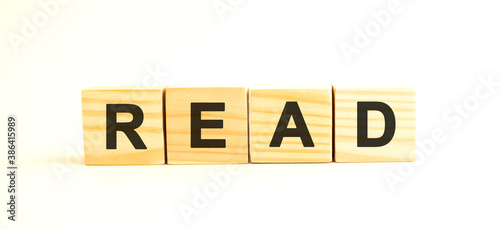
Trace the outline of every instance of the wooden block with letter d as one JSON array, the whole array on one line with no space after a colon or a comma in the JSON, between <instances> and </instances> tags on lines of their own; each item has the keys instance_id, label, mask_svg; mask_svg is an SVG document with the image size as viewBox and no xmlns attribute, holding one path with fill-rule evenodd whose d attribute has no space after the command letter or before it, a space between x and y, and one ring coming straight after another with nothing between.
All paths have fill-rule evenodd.
<instances>
[{"instance_id":1,"label":"wooden block with letter d","mask_svg":"<svg viewBox=\"0 0 500 229\"><path fill-rule=\"evenodd\" d=\"M311 162L332 162L333 125L332 106L332 85L327 85L297 85L255 86L250 89L250 155L252 163L278 163Z\"/></svg>"},{"instance_id":2,"label":"wooden block with letter d","mask_svg":"<svg viewBox=\"0 0 500 229\"><path fill-rule=\"evenodd\" d=\"M112 87L92 87L82 91L82 110L85 159L85 163L89 165L126 165L149 164L164 164L165 160L163 104L164 86L114 86Z\"/></svg>"},{"instance_id":3,"label":"wooden block with letter d","mask_svg":"<svg viewBox=\"0 0 500 229\"><path fill-rule=\"evenodd\" d=\"M248 163L248 136L247 89L243 87L189 87L171 86L166 89L165 104L166 108L167 164L225 164Z\"/></svg>"},{"instance_id":4,"label":"wooden block with letter d","mask_svg":"<svg viewBox=\"0 0 500 229\"><path fill-rule=\"evenodd\" d=\"M413 89L405 88L365 88L343 87L335 87L334 92L335 158L335 162L390 162L415 161L415 144L416 96Z\"/></svg>"}]
</instances>

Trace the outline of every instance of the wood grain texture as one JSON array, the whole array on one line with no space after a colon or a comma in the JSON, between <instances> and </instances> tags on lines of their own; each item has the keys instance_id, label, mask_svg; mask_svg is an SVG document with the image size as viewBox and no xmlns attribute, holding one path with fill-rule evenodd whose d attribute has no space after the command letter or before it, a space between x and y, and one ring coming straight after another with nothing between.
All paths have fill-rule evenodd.
<instances>
[{"instance_id":1,"label":"wood grain texture","mask_svg":"<svg viewBox=\"0 0 500 229\"><path fill-rule=\"evenodd\" d=\"M248 163L248 116L247 89L244 87L177 87L173 86L167 88L165 98L166 110L167 164L225 164ZM201 128L201 139L225 139L225 148L191 148L191 103L224 103L225 111L205 111L201 112L201 120L223 120L223 128Z\"/></svg>"},{"instance_id":2,"label":"wood grain texture","mask_svg":"<svg viewBox=\"0 0 500 229\"><path fill-rule=\"evenodd\" d=\"M82 109L85 161L86 165L129 165L152 164L165 164L165 158L164 136L163 127L163 102L164 86L114 86L112 87L94 87L86 89L82 91ZM142 110L144 114L143 123L135 130L148 149L135 149L126 135L122 131L117 131L117 141L116 149L106 149L106 104L133 104L139 106ZM133 114L120 112L116 114L117 122L130 122Z\"/></svg>"},{"instance_id":3,"label":"wood grain texture","mask_svg":"<svg viewBox=\"0 0 500 229\"><path fill-rule=\"evenodd\" d=\"M250 157L252 163L281 163L332 162L333 121L332 116L332 89L331 85L279 85L275 86L258 86L250 88ZM279 121L283 112L286 102L297 102L315 147L304 147L303 143L300 137L284 137L280 147L270 147L270 143L276 130ZM296 128L293 116L289 122L287 128Z\"/></svg>"},{"instance_id":4,"label":"wood grain texture","mask_svg":"<svg viewBox=\"0 0 500 229\"><path fill-rule=\"evenodd\" d=\"M335 147L335 162L392 162L415 161L415 144L416 96L414 90L409 88L367 88L335 87L334 91ZM396 129L392 139L387 145L376 147L357 147L357 103L363 101L377 101L385 103L393 110L396 122ZM368 111L368 138L375 138L380 137L384 133L385 123L383 113L375 111Z\"/></svg>"}]
</instances>

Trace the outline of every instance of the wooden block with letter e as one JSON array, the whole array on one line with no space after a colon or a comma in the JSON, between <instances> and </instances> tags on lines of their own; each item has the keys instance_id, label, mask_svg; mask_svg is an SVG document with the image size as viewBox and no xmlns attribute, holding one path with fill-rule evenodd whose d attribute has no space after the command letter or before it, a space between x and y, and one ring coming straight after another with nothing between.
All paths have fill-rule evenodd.
<instances>
[{"instance_id":1,"label":"wooden block with letter e","mask_svg":"<svg viewBox=\"0 0 500 229\"><path fill-rule=\"evenodd\" d=\"M243 87L191 87L171 86L166 89L165 104L166 108L167 164L217 164L248 163L248 136L247 89Z\"/></svg>"},{"instance_id":2,"label":"wooden block with letter e","mask_svg":"<svg viewBox=\"0 0 500 229\"><path fill-rule=\"evenodd\" d=\"M365 88L343 87L335 87L334 92L335 156L335 162L390 162L415 161L415 144L416 96L413 89L405 88Z\"/></svg>"},{"instance_id":3,"label":"wooden block with letter e","mask_svg":"<svg viewBox=\"0 0 500 229\"><path fill-rule=\"evenodd\" d=\"M250 157L252 163L328 162L332 161L333 122L332 111L332 85L277 85L275 86L255 86L250 89Z\"/></svg>"},{"instance_id":4,"label":"wooden block with letter e","mask_svg":"<svg viewBox=\"0 0 500 229\"><path fill-rule=\"evenodd\" d=\"M112 87L92 87L82 91L82 110L85 156L85 163L89 165L124 165L147 164L164 164L165 160L163 102L164 86L114 86Z\"/></svg>"}]
</instances>

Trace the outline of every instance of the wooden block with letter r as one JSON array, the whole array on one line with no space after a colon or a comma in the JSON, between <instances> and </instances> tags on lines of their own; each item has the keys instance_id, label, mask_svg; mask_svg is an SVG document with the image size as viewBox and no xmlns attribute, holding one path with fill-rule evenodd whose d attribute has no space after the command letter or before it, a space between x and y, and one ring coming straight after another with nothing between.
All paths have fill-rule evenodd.
<instances>
[{"instance_id":1,"label":"wooden block with letter r","mask_svg":"<svg viewBox=\"0 0 500 229\"><path fill-rule=\"evenodd\" d=\"M287 85L265 86L255 86L250 89L250 155L252 163L284 163L307 162L332 162L333 125L332 106L332 85Z\"/></svg>"},{"instance_id":2,"label":"wooden block with letter r","mask_svg":"<svg viewBox=\"0 0 500 229\"><path fill-rule=\"evenodd\" d=\"M165 86L115 86L111 87L92 87L82 91L82 109L85 161L86 165L127 165L150 164L165 164L165 159L163 101Z\"/></svg>"},{"instance_id":3,"label":"wooden block with letter r","mask_svg":"<svg viewBox=\"0 0 500 229\"><path fill-rule=\"evenodd\" d=\"M414 90L409 88L361 88L336 86L334 90L335 148L335 162L392 162L415 161L415 145L416 95Z\"/></svg>"},{"instance_id":4,"label":"wooden block with letter r","mask_svg":"<svg viewBox=\"0 0 500 229\"><path fill-rule=\"evenodd\" d=\"M248 163L248 136L247 89L243 87L193 87L171 86L166 89L165 104L166 108L167 164L227 164Z\"/></svg>"}]
</instances>

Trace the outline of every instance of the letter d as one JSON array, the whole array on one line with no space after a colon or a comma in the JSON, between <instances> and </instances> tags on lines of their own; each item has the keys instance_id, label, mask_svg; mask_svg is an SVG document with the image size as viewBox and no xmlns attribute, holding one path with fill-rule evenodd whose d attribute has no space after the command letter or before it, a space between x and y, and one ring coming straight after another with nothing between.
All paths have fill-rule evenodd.
<instances>
[{"instance_id":1,"label":"letter d","mask_svg":"<svg viewBox=\"0 0 500 229\"><path fill-rule=\"evenodd\" d=\"M383 9L377 13L374 11L371 12L371 14L375 19L375 20L383 26L385 27L388 26L391 20L392 16L387 10Z\"/></svg>"},{"instance_id":2,"label":"letter d","mask_svg":"<svg viewBox=\"0 0 500 229\"><path fill-rule=\"evenodd\" d=\"M386 103L378 102L357 102L357 147L378 147L383 146L389 143L392 139L394 135L396 127L396 123L394 113L390 107ZM368 118L367 116L368 110L375 110L379 111L384 115L385 123L385 127L384 132L382 136L378 138L368 138Z\"/></svg>"},{"instance_id":3,"label":"letter d","mask_svg":"<svg viewBox=\"0 0 500 229\"><path fill-rule=\"evenodd\" d=\"M32 38L37 34L38 30L34 25L34 24L29 21L29 20L24 17L22 19L23 23L24 23L21 31L22 35L26 38Z\"/></svg>"},{"instance_id":4,"label":"letter d","mask_svg":"<svg viewBox=\"0 0 500 229\"><path fill-rule=\"evenodd\" d=\"M209 202L207 198L207 197L204 196L200 191L195 189L195 191L194 189L195 195L193 199L193 206L199 210L203 209L207 206Z\"/></svg>"},{"instance_id":5,"label":"letter d","mask_svg":"<svg viewBox=\"0 0 500 229\"><path fill-rule=\"evenodd\" d=\"M40 1L38 2L40 7L51 17L53 17L58 13L59 9L59 4L54 0L49 0L46 2Z\"/></svg>"},{"instance_id":6,"label":"letter d","mask_svg":"<svg viewBox=\"0 0 500 229\"><path fill-rule=\"evenodd\" d=\"M221 187L223 188L227 187L230 181L230 177L229 174L225 171L221 171L217 173L210 173L211 178Z\"/></svg>"},{"instance_id":7,"label":"letter d","mask_svg":"<svg viewBox=\"0 0 500 229\"><path fill-rule=\"evenodd\" d=\"M371 41L368 37L362 30L357 27L355 28L356 34L354 37L354 45L358 48L363 48L367 46L370 42Z\"/></svg>"}]
</instances>

